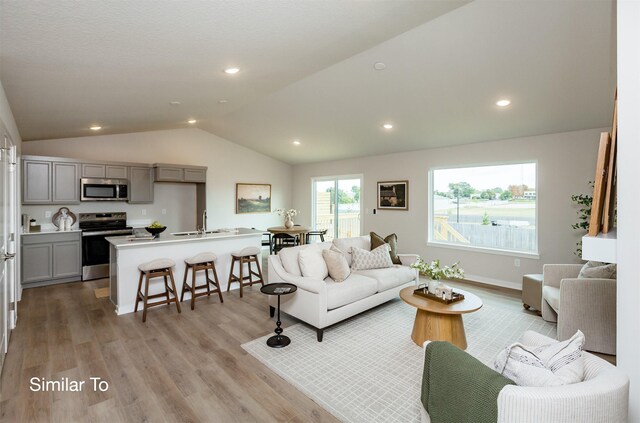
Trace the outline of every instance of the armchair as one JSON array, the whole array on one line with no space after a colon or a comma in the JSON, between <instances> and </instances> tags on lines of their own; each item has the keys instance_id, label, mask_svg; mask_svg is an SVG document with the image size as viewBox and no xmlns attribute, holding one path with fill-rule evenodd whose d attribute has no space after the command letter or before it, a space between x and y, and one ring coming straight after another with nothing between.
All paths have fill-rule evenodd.
<instances>
[{"instance_id":1,"label":"armchair","mask_svg":"<svg viewBox=\"0 0 640 423\"><path fill-rule=\"evenodd\" d=\"M544 320L558 323L558 340L564 340L570 338L579 328L585 335L585 350L616 355L616 279L577 278L583 265L577 264L548 264L543 266L542 298L542 316Z\"/></svg>"},{"instance_id":2,"label":"armchair","mask_svg":"<svg viewBox=\"0 0 640 423\"><path fill-rule=\"evenodd\" d=\"M583 381L575 384L549 387L531 387L508 385L501 389L493 406L497 408L497 422L502 423L518 422L523 423L553 422L558 423L609 423L626 422L628 418L629 386L629 378L613 365L591 354L583 352L585 376ZM471 380L475 376L469 372L469 367L461 367L446 380L432 380L429 388L437 393L441 390L447 390L452 381ZM537 346L551 343L555 341L533 331L526 331L519 341L526 345ZM478 407L473 402L475 397L461 398L452 393L451 397L451 407ZM423 399L420 404L421 418L422 423L438 421L430 416ZM455 360L466 352L459 350L457 354L449 359ZM475 385L482 389L482 384L476 382ZM497 374L488 368L487 371ZM469 421L477 422L477 418Z\"/></svg>"}]
</instances>

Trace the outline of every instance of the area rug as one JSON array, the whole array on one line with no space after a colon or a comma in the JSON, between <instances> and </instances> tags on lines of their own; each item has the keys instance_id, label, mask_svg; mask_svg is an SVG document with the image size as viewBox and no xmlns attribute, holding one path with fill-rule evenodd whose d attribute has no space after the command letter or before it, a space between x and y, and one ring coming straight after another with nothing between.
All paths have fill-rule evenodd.
<instances>
[{"instance_id":1,"label":"area rug","mask_svg":"<svg viewBox=\"0 0 640 423\"><path fill-rule=\"evenodd\" d=\"M416 309L397 299L325 330L323 342L317 343L315 330L302 322L285 328L284 334L291 338L291 345L281 349L270 349L265 343L270 334L242 345L245 350L304 393L340 420L346 422L420 422L419 400L423 362L422 348L413 343L410 337ZM524 331L533 330L551 337L556 337L556 326L520 309L485 304L481 310L464 316L469 353L490 366L499 350L517 340Z\"/></svg>"},{"instance_id":2,"label":"area rug","mask_svg":"<svg viewBox=\"0 0 640 423\"><path fill-rule=\"evenodd\" d=\"M106 288L98 288L94 289L94 294L97 299L109 297L110 293L110 291L109 287L104 287Z\"/></svg>"}]
</instances>

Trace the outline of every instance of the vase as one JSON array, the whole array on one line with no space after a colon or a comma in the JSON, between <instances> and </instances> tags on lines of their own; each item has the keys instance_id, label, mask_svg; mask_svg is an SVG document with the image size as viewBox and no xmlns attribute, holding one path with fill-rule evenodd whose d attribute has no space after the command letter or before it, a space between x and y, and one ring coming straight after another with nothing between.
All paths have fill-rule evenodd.
<instances>
[{"instance_id":1,"label":"vase","mask_svg":"<svg viewBox=\"0 0 640 423\"><path fill-rule=\"evenodd\" d=\"M293 228L294 224L293 220L289 217L286 217L285 219L284 226L288 229L289 229Z\"/></svg>"},{"instance_id":2,"label":"vase","mask_svg":"<svg viewBox=\"0 0 640 423\"><path fill-rule=\"evenodd\" d=\"M440 283L440 281L438 280L429 279L428 282L428 290L430 294L434 294L435 296L436 289Z\"/></svg>"}]
</instances>

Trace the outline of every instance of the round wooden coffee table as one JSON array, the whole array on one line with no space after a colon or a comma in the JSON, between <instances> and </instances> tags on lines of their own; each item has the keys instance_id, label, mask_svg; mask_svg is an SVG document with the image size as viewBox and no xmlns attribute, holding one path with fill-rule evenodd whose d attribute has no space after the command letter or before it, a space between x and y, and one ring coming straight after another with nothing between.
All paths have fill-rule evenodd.
<instances>
[{"instance_id":1,"label":"round wooden coffee table","mask_svg":"<svg viewBox=\"0 0 640 423\"><path fill-rule=\"evenodd\" d=\"M421 347L426 340L435 341L448 341L464 350L468 347L462 318L462 314L469 313L479 310L483 304L482 300L474 294L456 288L455 291L463 294L466 299L449 305L412 294L416 287L412 286L400 290L400 296L403 301L417 309L412 335L412 340Z\"/></svg>"}]
</instances>

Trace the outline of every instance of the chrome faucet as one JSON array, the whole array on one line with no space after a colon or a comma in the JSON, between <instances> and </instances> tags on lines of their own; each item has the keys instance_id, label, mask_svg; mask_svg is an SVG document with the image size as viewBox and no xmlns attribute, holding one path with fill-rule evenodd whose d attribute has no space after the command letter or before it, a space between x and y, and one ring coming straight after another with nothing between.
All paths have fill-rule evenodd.
<instances>
[{"instance_id":1,"label":"chrome faucet","mask_svg":"<svg viewBox=\"0 0 640 423\"><path fill-rule=\"evenodd\" d=\"M205 210L203 211L202 220L202 226L203 232L206 232L207 230L207 211Z\"/></svg>"}]
</instances>

